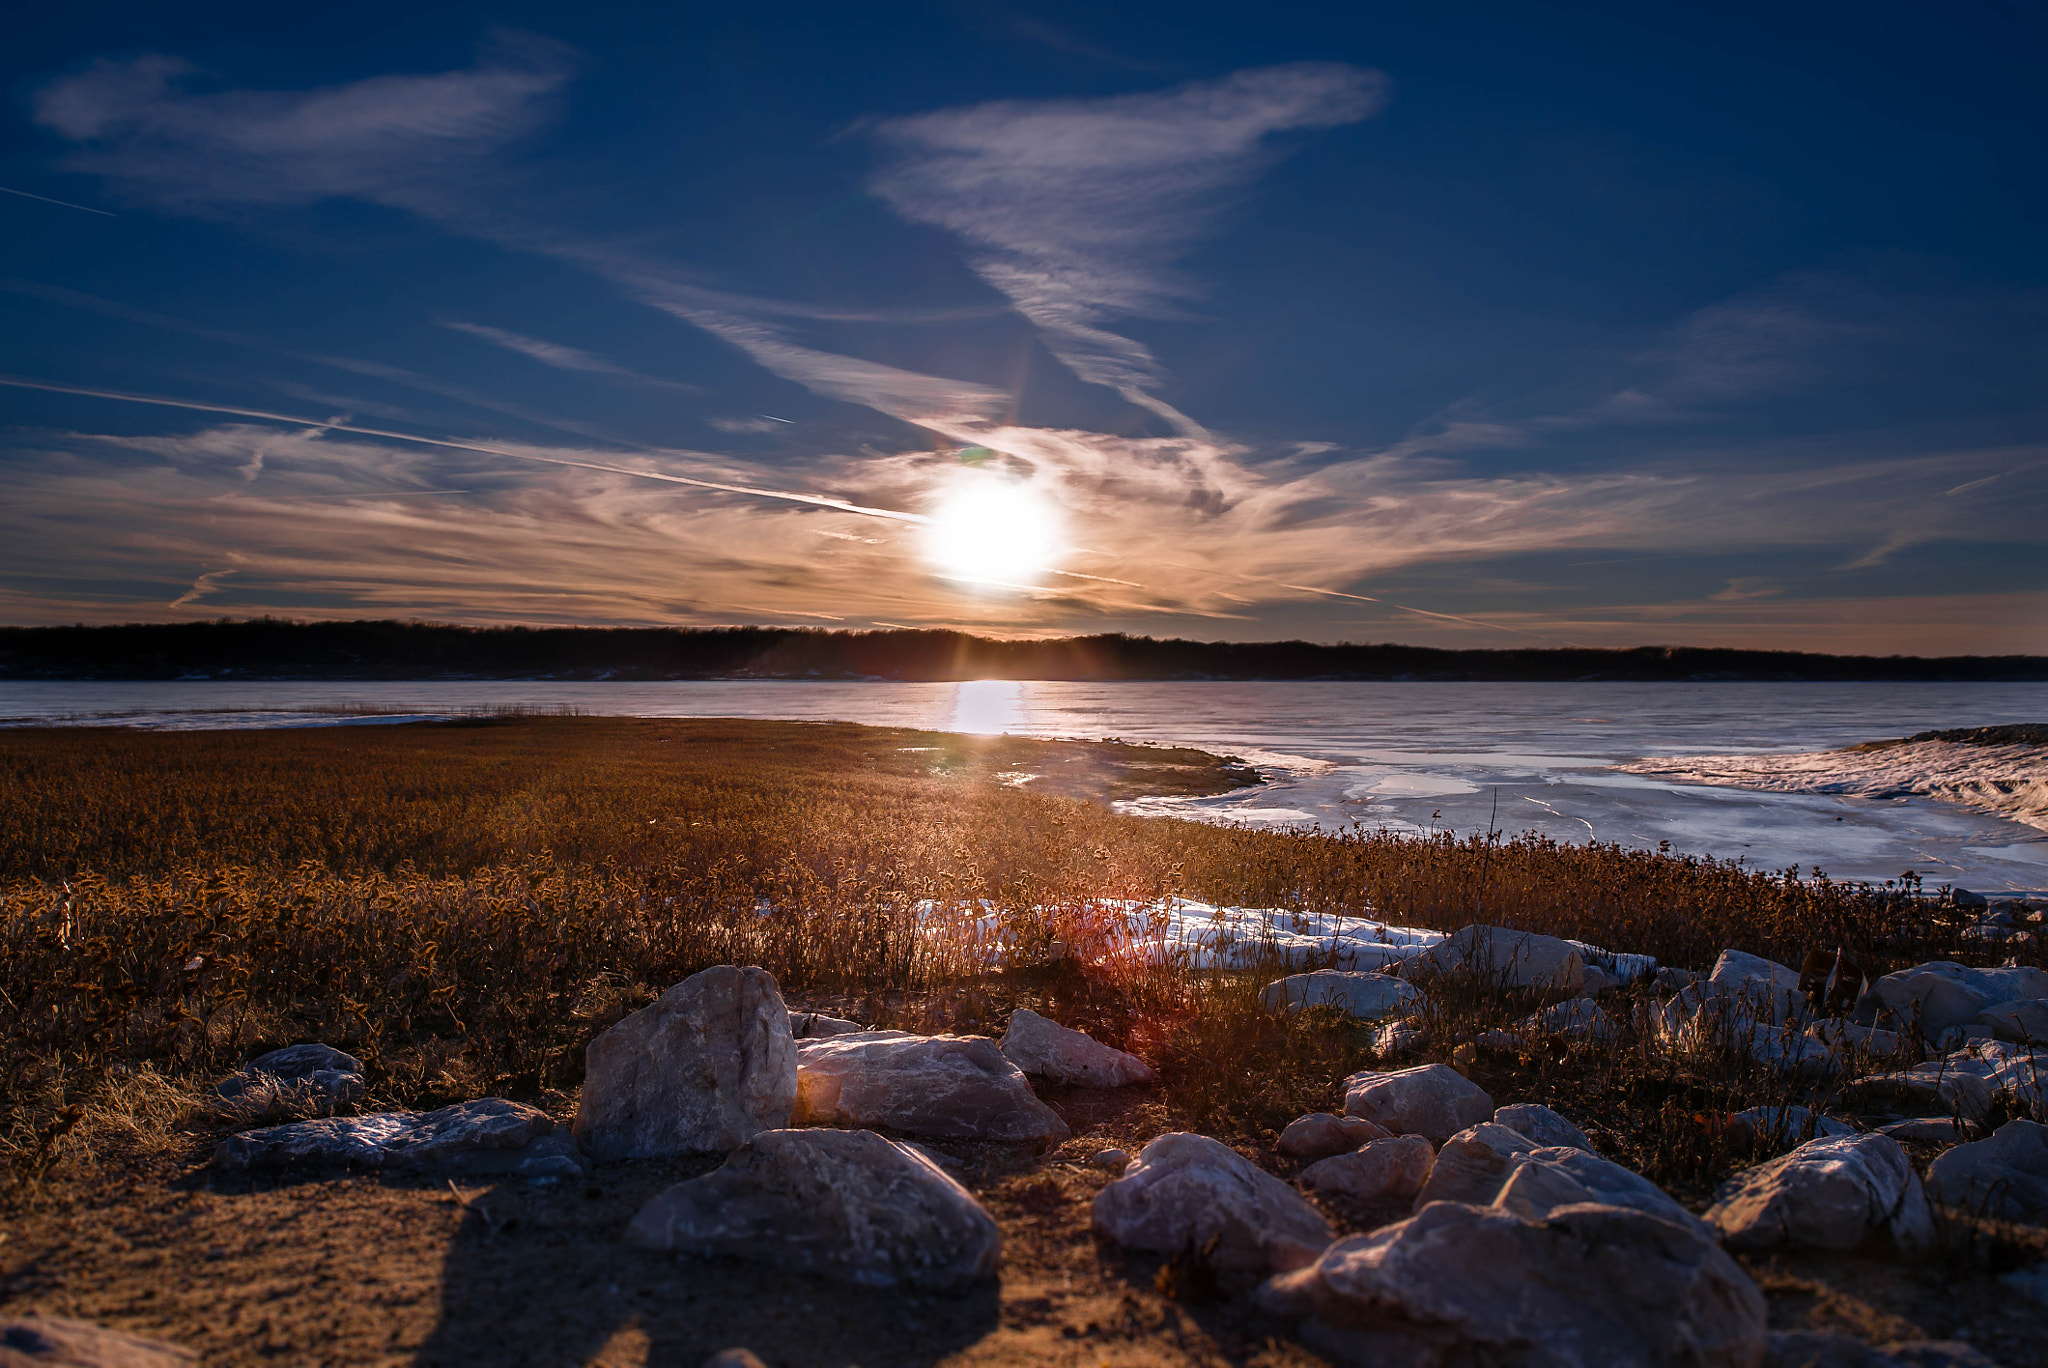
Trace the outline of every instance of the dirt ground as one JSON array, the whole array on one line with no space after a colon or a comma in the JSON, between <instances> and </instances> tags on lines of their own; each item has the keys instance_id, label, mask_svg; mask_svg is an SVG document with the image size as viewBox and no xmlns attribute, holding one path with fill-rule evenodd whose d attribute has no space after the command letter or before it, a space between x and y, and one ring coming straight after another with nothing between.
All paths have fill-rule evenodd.
<instances>
[{"instance_id":1,"label":"dirt ground","mask_svg":"<svg viewBox=\"0 0 2048 1368\"><path fill-rule=\"evenodd\" d=\"M1111 1144L1132 1150L1173 1124L1145 1090L1046 1089L1076 1135L1047 1156L986 1144L934 1143L1001 1224L1005 1251L999 1280L956 1295L859 1288L753 1265L644 1253L619 1238L638 1206L667 1185L710 1169L717 1160L609 1164L584 1183L485 1187L379 1174L316 1178L214 1175L203 1167L210 1139L194 1134L181 1151L137 1158L117 1171L73 1175L13 1199L0 1240L0 1313L40 1310L164 1339L196 1350L205 1364L570 1366L695 1368L718 1349L747 1346L773 1368L922 1365L1257 1365L1264 1368L1324 1362L1253 1311L1242 1292L1184 1283L1163 1294L1158 1261L1098 1245L1088 1231L1088 1202L1110 1177L1088 1157ZM1871 1340L1967 1337L2001 1364L2048 1365L2043 1309L1998 1285L1994 1267L1908 1266L1890 1257L1807 1256L1750 1261L1770 1300L1773 1327L1840 1330ZM1289 1166L1268 1152L1256 1157L1284 1174ZM1344 1229L1361 1213L1330 1212Z\"/></svg>"}]
</instances>

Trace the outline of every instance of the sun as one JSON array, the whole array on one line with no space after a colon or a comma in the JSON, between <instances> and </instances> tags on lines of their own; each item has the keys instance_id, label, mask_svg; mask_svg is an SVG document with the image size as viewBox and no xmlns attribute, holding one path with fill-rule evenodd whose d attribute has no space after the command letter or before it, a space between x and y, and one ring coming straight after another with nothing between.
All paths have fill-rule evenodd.
<instances>
[{"instance_id":1,"label":"sun","mask_svg":"<svg viewBox=\"0 0 2048 1368\"><path fill-rule=\"evenodd\" d=\"M930 512L924 538L924 553L942 577L968 583L1010 587L1029 586L1044 576L1061 553L1059 519L1053 504L1028 485L990 473L975 473L958 479Z\"/></svg>"}]
</instances>

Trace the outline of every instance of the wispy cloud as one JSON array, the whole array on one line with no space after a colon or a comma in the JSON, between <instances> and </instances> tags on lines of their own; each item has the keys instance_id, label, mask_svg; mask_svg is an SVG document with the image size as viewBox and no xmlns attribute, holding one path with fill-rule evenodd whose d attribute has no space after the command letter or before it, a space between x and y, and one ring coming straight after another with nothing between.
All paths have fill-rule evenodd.
<instances>
[{"instance_id":1,"label":"wispy cloud","mask_svg":"<svg viewBox=\"0 0 2048 1368\"><path fill-rule=\"evenodd\" d=\"M346 196L411 207L445 201L452 177L465 180L481 156L536 128L575 67L568 49L539 37L507 34L490 43L472 69L421 75L389 75L311 91L194 91L205 74L182 58L153 54L125 60L106 60L43 87L32 99L36 123L82 146L67 162L68 169L98 174L129 199L188 212L214 213L240 206L281 206Z\"/></svg>"},{"instance_id":2,"label":"wispy cloud","mask_svg":"<svg viewBox=\"0 0 2048 1368\"><path fill-rule=\"evenodd\" d=\"M706 393L703 387L644 374L587 351L486 325L456 320L443 320L440 326L461 332L555 369L616 377L640 384L692 394Z\"/></svg>"},{"instance_id":3,"label":"wispy cloud","mask_svg":"<svg viewBox=\"0 0 2048 1368\"><path fill-rule=\"evenodd\" d=\"M904 217L951 230L970 243L974 268L1041 330L1049 348L1083 380L1108 386L1192 435L1199 426L1156 396L1163 372L1148 348L1106 326L1120 317L1171 314L1199 288L1173 270L1172 260L1211 228L1228 191L1247 182L1274 157L1273 135L1349 124L1370 116L1385 99L1385 81L1378 73L1334 63L1301 63L1241 72L1169 91L1090 100L997 102L879 122L872 129L893 155L873 188Z\"/></svg>"},{"instance_id":4,"label":"wispy cloud","mask_svg":"<svg viewBox=\"0 0 2048 1368\"><path fill-rule=\"evenodd\" d=\"M239 572L231 569L201 573L186 591L166 606L172 609L184 608L215 592L219 587L222 580Z\"/></svg>"}]
</instances>

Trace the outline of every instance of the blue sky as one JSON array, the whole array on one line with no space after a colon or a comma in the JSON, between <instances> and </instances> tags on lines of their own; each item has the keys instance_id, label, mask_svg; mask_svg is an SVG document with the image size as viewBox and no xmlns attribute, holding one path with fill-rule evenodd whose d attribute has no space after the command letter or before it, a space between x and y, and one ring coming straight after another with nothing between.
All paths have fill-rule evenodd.
<instances>
[{"instance_id":1,"label":"blue sky","mask_svg":"<svg viewBox=\"0 0 2048 1368\"><path fill-rule=\"evenodd\" d=\"M280 615L539 622L950 626L1001 634L1096 632L1472 645L1698 643L1917 653L2048 651L2048 269L2042 262L2048 14L2037 2L1921 6L993 5L872 6L368 5L330 12L165 3L44 8L11 25L0 136L0 388L0 620L26 622Z\"/></svg>"}]
</instances>

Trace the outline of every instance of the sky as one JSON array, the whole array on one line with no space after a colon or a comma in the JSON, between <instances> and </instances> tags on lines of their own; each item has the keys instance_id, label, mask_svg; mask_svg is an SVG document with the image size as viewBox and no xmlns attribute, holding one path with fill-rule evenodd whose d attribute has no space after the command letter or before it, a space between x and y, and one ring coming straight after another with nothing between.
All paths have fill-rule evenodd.
<instances>
[{"instance_id":1,"label":"sky","mask_svg":"<svg viewBox=\"0 0 2048 1368\"><path fill-rule=\"evenodd\" d=\"M1396 641L1455 647L1725 645L1885 654L2048 653L2048 8L2039 0L1847 5L1212 4L355 4L346 10L151 1L38 7L10 18L0 78L0 623L391 617L460 622L955 628L1007 637L1109 632L1231 640Z\"/></svg>"}]
</instances>

